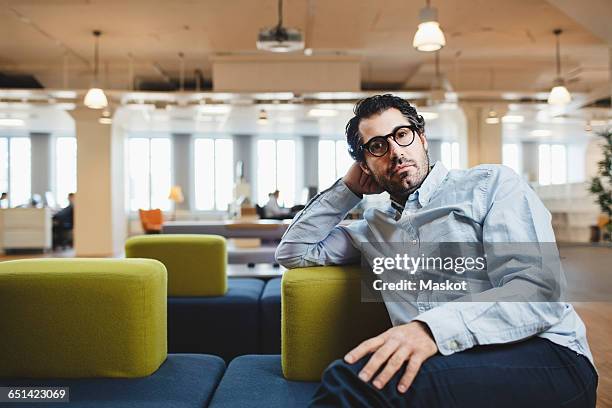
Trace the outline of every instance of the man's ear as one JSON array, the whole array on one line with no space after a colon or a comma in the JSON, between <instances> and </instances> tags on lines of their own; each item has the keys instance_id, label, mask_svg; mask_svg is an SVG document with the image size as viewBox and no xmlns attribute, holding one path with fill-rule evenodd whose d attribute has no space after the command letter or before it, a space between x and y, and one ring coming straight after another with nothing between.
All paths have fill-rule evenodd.
<instances>
[{"instance_id":1,"label":"man's ear","mask_svg":"<svg viewBox=\"0 0 612 408\"><path fill-rule=\"evenodd\" d=\"M361 169L365 174L370 175L371 175L371 172L369 168L368 168L366 163L360 161L359 164Z\"/></svg>"},{"instance_id":2,"label":"man's ear","mask_svg":"<svg viewBox=\"0 0 612 408\"><path fill-rule=\"evenodd\" d=\"M424 131L420 133L419 132L419 137L423 146L425 151L428 151L428 142L426 137Z\"/></svg>"}]
</instances>

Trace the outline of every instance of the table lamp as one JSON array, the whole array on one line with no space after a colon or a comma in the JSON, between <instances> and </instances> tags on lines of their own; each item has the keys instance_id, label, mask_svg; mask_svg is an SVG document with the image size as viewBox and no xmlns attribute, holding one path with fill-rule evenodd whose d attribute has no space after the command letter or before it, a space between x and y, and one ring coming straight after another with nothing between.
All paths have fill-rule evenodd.
<instances>
[{"instance_id":1,"label":"table lamp","mask_svg":"<svg viewBox=\"0 0 612 408\"><path fill-rule=\"evenodd\" d=\"M182 189L180 185L174 185L176 186L172 186L169 194L168 199L169 199L174 202L173 211L173 220L176 220L176 208L177 204L182 203L184 200Z\"/></svg>"}]
</instances>

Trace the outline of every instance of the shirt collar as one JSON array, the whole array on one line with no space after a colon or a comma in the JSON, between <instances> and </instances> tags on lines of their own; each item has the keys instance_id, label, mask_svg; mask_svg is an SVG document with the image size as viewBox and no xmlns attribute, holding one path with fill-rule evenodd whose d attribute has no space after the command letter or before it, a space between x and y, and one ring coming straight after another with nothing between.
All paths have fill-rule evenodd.
<instances>
[{"instance_id":1,"label":"shirt collar","mask_svg":"<svg viewBox=\"0 0 612 408\"><path fill-rule=\"evenodd\" d=\"M445 167L439 160L434 165L429 173L419 188L411 196L415 194L417 195L419 202L421 206L425 206L429 202L430 198L447 176L449 171ZM409 200L411 199L409 196Z\"/></svg>"},{"instance_id":2,"label":"shirt collar","mask_svg":"<svg viewBox=\"0 0 612 408\"><path fill-rule=\"evenodd\" d=\"M422 207L428 203L432 195L446 177L448 173L448 171L440 161L437 161L432 168L421 185L417 190L410 194L406 203L417 200ZM401 214L404 210L405 206L391 199L391 206L393 209Z\"/></svg>"}]
</instances>

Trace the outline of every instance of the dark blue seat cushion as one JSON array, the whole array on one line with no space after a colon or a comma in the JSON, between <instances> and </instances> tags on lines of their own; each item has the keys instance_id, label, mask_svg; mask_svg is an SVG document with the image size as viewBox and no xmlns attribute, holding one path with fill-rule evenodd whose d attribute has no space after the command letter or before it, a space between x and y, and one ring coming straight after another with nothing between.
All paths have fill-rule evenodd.
<instances>
[{"instance_id":1,"label":"dark blue seat cushion","mask_svg":"<svg viewBox=\"0 0 612 408\"><path fill-rule=\"evenodd\" d=\"M168 297L168 349L170 353L201 353L217 355L223 358L227 362L238 355L259 353L259 300L265 283L260 279L239 278L228 279L228 291L225 296L205 297Z\"/></svg>"},{"instance_id":2,"label":"dark blue seat cushion","mask_svg":"<svg viewBox=\"0 0 612 408\"><path fill-rule=\"evenodd\" d=\"M261 407L270 408L279 407L306 407L319 384L315 382L303 382L289 381L284 378L281 371L281 355L249 355L239 357L232 361L216 391L210 406L212 408Z\"/></svg>"},{"instance_id":3,"label":"dark blue seat cushion","mask_svg":"<svg viewBox=\"0 0 612 408\"><path fill-rule=\"evenodd\" d=\"M61 408L114 408L118 407L127 408L164 408L168 407L179 408L201 408L207 406L225 370L225 362L217 356L183 354L185 355L168 355L167 359L155 373L148 377L132 379L114 379L106 378L84 379L0 379L0 386L60 386L69 387L70 403L48 403L27 405L29 403L7 404L17 406L39 406Z\"/></svg>"},{"instance_id":4,"label":"dark blue seat cushion","mask_svg":"<svg viewBox=\"0 0 612 408\"><path fill-rule=\"evenodd\" d=\"M261 350L261 354L281 354L281 278L275 278L268 281L264 289L260 300L261 320L261 330L260 334Z\"/></svg>"}]
</instances>

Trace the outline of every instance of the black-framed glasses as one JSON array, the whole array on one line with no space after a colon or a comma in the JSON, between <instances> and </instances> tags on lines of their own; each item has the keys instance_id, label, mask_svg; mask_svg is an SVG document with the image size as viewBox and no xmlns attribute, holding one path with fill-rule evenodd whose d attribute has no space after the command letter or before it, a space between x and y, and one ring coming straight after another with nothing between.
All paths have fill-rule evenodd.
<instances>
[{"instance_id":1,"label":"black-framed glasses","mask_svg":"<svg viewBox=\"0 0 612 408\"><path fill-rule=\"evenodd\" d=\"M376 136L372 138L366 143L360 146L361 151L366 150L375 157L382 157L389 151L389 143L388 138L392 137L395 142L400 146L405 147L410 146L414 141L417 131L411 126L404 125L396 127L392 133L384 136Z\"/></svg>"}]
</instances>

